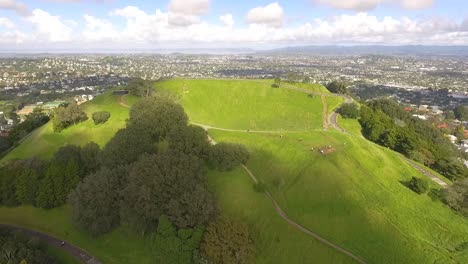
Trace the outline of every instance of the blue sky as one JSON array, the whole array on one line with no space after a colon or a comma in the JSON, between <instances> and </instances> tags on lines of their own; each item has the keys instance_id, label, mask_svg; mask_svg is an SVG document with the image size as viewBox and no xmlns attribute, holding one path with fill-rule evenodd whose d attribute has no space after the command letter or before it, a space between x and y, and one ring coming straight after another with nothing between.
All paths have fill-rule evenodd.
<instances>
[{"instance_id":1,"label":"blue sky","mask_svg":"<svg viewBox=\"0 0 468 264\"><path fill-rule=\"evenodd\" d=\"M253 0L249 1L241 0L158 0L154 1L90 0L0 0L0 49L33 48L96 48L108 47L118 49L169 47L271 47L291 45L320 44L386 44L390 45L405 44L468 45L468 0L295 0L283 1Z\"/></svg>"}]
</instances>

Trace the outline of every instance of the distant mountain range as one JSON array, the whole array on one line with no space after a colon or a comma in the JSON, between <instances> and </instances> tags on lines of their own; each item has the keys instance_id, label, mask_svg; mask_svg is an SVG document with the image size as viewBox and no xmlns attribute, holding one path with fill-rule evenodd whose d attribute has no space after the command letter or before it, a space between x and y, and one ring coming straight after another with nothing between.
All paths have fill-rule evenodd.
<instances>
[{"instance_id":1,"label":"distant mountain range","mask_svg":"<svg viewBox=\"0 0 468 264\"><path fill-rule=\"evenodd\" d=\"M327 46L320 46L312 45L310 46L304 46L288 47L262 51L259 51L260 54L291 54L314 55L434 55L457 56L468 56L468 46L431 46L417 45L395 46L372 45L366 46L365 45L359 46L335 46L331 45Z\"/></svg>"}]
</instances>

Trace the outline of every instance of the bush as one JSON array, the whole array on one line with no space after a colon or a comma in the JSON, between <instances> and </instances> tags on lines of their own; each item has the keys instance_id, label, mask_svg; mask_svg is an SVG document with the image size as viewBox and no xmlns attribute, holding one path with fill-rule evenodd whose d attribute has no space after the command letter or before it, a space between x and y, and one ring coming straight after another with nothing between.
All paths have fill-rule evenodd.
<instances>
[{"instance_id":1,"label":"bush","mask_svg":"<svg viewBox=\"0 0 468 264\"><path fill-rule=\"evenodd\" d=\"M357 119L360 115L360 111L358 105L354 103L346 103L348 104L344 104L339 108L338 113L342 115L345 118Z\"/></svg>"},{"instance_id":2,"label":"bush","mask_svg":"<svg viewBox=\"0 0 468 264\"><path fill-rule=\"evenodd\" d=\"M429 189L429 185L427 181L416 177L412 177L410 181L408 183L408 187L415 192L419 194L421 194L426 193Z\"/></svg>"},{"instance_id":3,"label":"bush","mask_svg":"<svg viewBox=\"0 0 468 264\"><path fill-rule=\"evenodd\" d=\"M101 112L97 112L93 113L92 118L94 122L95 125L102 124L106 123L109 118L110 118L111 114L109 112L105 111L99 111Z\"/></svg>"}]
</instances>

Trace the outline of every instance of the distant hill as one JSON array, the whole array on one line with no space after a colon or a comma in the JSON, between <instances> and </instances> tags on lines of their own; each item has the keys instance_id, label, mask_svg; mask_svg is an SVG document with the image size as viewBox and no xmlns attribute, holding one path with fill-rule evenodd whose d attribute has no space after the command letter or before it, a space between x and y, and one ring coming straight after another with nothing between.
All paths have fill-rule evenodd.
<instances>
[{"instance_id":1,"label":"distant hill","mask_svg":"<svg viewBox=\"0 0 468 264\"><path fill-rule=\"evenodd\" d=\"M301 46L281 48L257 52L261 54L294 54L327 55L432 55L455 56L468 56L468 46L431 46L417 45L395 46L372 45L364 46L337 46L331 45L325 46L311 45L309 46Z\"/></svg>"}]
</instances>

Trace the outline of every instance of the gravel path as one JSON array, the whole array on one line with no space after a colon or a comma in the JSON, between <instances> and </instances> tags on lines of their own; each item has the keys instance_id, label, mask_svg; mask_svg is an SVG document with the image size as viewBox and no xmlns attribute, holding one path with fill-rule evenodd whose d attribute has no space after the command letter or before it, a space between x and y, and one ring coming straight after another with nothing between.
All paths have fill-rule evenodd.
<instances>
[{"instance_id":1,"label":"gravel path","mask_svg":"<svg viewBox=\"0 0 468 264\"><path fill-rule=\"evenodd\" d=\"M55 247L64 251L74 256L83 263L88 264L102 264L90 255L85 251L62 240L41 232L31 230L26 228L9 225L4 224L0 224L0 227L6 228L25 235L31 237L37 238L48 245Z\"/></svg>"}]
</instances>

